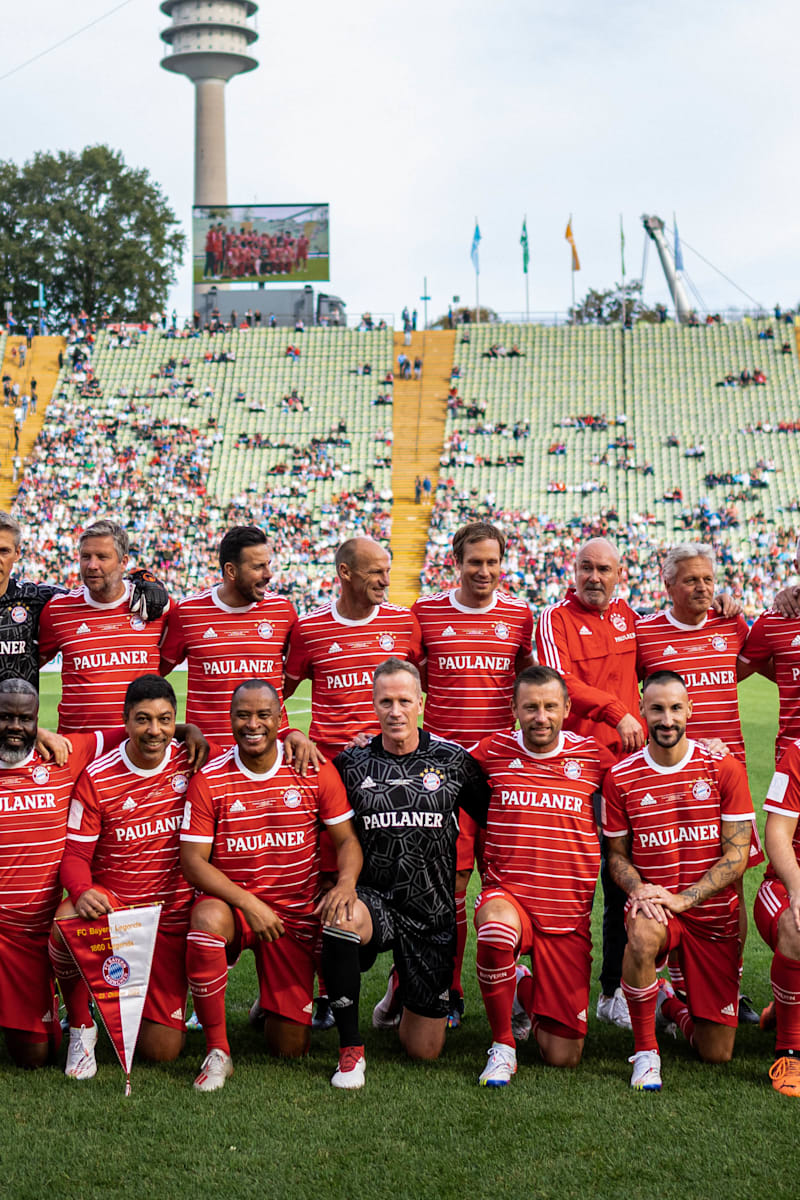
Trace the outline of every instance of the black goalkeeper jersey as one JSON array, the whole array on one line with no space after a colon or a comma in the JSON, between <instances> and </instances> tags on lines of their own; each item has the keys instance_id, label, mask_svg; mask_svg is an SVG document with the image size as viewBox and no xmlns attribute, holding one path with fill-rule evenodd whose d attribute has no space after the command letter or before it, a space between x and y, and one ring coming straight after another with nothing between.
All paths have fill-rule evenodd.
<instances>
[{"instance_id":1,"label":"black goalkeeper jersey","mask_svg":"<svg viewBox=\"0 0 800 1200\"><path fill-rule=\"evenodd\" d=\"M65 589L54 585L36 584L10 577L5 593L0 598L0 680L11 678L23 678L39 689L39 618L44 605L55 595L63 593Z\"/></svg>"},{"instance_id":2,"label":"black goalkeeper jersey","mask_svg":"<svg viewBox=\"0 0 800 1200\"><path fill-rule=\"evenodd\" d=\"M421 731L418 749L406 755L396 756L385 751L379 734L366 747L344 750L334 761L344 782L355 817L355 825L365 860L358 884L379 891L408 925L423 934L454 927L455 919L454 895L459 807L479 821L485 819L490 789L478 765L461 746Z\"/></svg>"}]
</instances>

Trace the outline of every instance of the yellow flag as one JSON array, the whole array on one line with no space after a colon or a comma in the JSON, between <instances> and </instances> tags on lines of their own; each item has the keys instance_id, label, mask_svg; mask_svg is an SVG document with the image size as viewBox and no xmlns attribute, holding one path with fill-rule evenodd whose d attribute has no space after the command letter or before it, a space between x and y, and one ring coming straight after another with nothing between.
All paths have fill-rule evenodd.
<instances>
[{"instance_id":1,"label":"yellow flag","mask_svg":"<svg viewBox=\"0 0 800 1200\"><path fill-rule=\"evenodd\" d=\"M565 233L565 238L570 244L572 251L572 270L576 271L580 270L580 263L574 240L571 224L571 217L569 218Z\"/></svg>"}]
</instances>

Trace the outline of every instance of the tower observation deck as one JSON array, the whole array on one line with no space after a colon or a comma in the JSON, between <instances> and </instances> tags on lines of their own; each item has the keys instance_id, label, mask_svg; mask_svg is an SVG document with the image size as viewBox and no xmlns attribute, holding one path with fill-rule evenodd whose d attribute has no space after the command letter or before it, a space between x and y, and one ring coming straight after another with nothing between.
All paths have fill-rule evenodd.
<instances>
[{"instance_id":1,"label":"tower observation deck","mask_svg":"<svg viewBox=\"0 0 800 1200\"><path fill-rule=\"evenodd\" d=\"M160 9L173 23L160 34L170 51L160 62L163 69L186 75L195 84L195 205L227 205L227 187L225 125L225 85L235 75L253 70L258 64L248 51L259 35L249 21L259 6L251 0L163 0Z\"/></svg>"}]
</instances>

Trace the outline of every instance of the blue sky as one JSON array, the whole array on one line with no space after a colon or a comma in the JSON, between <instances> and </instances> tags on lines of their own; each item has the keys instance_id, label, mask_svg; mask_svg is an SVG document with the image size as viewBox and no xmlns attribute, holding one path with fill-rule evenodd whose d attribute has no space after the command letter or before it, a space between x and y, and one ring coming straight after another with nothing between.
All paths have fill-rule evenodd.
<instances>
[{"instance_id":1,"label":"blue sky","mask_svg":"<svg viewBox=\"0 0 800 1200\"><path fill-rule=\"evenodd\" d=\"M643 0L561 0L558 5L531 0L406 0L401 5L382 0L310 0L288 7L266 2L258 10L257 71L234 79L227 88L228 184L230 202L330 201L332 290L346 300L349 310L393 314L417 304L427 275L431 317L445 311L453 295L474 304L475 282L469 252L476 215L482 229L480 299L502 313L519 313L525 302L519 234L526 213L531 247L531 309L562 312L570 302L569 249L562 235L570 212L581 261L575 291L607 286L619 277L619 216L624 215L628 274L642 271L641 213L676 214L682 238L765 306L800 302L797 137L800 97L796 82L800 8L788 0L769 0L757 8L740 0L676 0L664 6ZM3 157L21 161L35 152L107 142L158 179L178 216L189 229L193 180L193 87L158 66L166 48L157 35L168 23L155 0L130 0L119 12L0 83L4 120ZM29 0L5 27L3 74L115 6L114 0ZM748 300L685 249L686 269L709 307L747 306ZM649 254L646 295L651 302L668 297L655 255ZM170 302L186 313L191 305L188 260Z\"/></svg>"}]
</instances>

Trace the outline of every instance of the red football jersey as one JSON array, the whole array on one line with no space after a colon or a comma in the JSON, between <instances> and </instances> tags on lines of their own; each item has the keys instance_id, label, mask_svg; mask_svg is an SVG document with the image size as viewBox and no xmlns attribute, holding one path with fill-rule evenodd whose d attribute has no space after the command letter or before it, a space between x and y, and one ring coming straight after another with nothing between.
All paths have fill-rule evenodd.
<instances>
[{"instance_id":1,"label":"red football jersey","mask_svg":"<svg viewBox=\"0 0 800 1200\"><path fill-rule=\"evenodd\" d=\"M662 767L653 760L647 746L621 761L607 774L603 790L603 832L608 838L632 835L631 860L644 880L679 893L698 881L708 868L722 856L721 821L755 820L744 766L731 755L717 756L690 739L686 756L673 767ZM710 936L730 936L738 930L738 900L733 886L728 887L682 914L682 919L696 924Z\"/></svg>"},{"instance_id":2,"label":"red football jersey","mask_svg":"<svg viewBox=\"0 0 800 1200\"><path fill-rule=\"evenodd\" d=\"M789 743L780 759L779 768L774 773L767 792L763 807L767 813L775 813L795 818L798 822L793 832L792 847L796 857L800 862L800 793L800 742L795 740ZM777 872L769 861L766 868L765 878L778 878Z\"/></svg>"},{"instance_id":3,"label":"red football jersey","mask_svg":"<svg viewBox=\"0 0 800 1200\"><path fill-rule=\"evenodd\" d=\"M223 748L233 744L230 719L230 700L237 685L245 679L260 678L269 681L282 697L284 651L297 618L293 605L285 598L267 592L261 602L234 609L220 601L217 586L184 600L170 613L161 653L162 660L174 665L188 658L188 675L186 720L199 726L205 735Z\"/></svg>"},{"instance_id":4,"label":"red football jersey","mask_svg":"<svg viewBox=\"0 0 800 1200\"><path fill-rule=\"evenodd\" d=\"M335 599L299 619L292 633L286 665L286 676L295 679L312 678L312 717L309 736L336 754L359 732L378 733L379 727L372 703L372 682L374 669L389 657L395 657L418 664L422 657L420 630L416 618L408 609L386 603L377 606L368 618L358 621L349 620L339 615Z\"/></svg>"},{"instance_id":5,"label":"red football jersey","mask_svg":"<svg viewBox=\"0 0 800 1200\"><path fill-rule=\"evenodd\" d=\"M497 589L489 606L477 610L458 603L453 590L419 598L412 607L421 628L427 674L427 692L423 721L424 729L467 747L489 733L512 728L514 723L510 708L518 654L530 655L533 630L532 615L526 602Z\"/></svg>"},{"instance_id":6,"label":"red football jersey","mask_svg":"<svg viewBox=\"0 0 800 1200\"><path fill-rule=\"evenodd\" d=\"M313 938L320 927L313 915L318 886L320 822L331 826L354 816L342 783L332 764L324 763L316 776L300 777L284 760L280 742L274 767L265 774L253 774L241 762L236 746L206 764L202 772L193 776L188 787L181 840L212 845L211 863L237 884L273 907L281 917L291 919L294 933Z\"/></svg>"},{"instance_id":7,"label":"red football jersey","mask_svg":"<svg viewBox=\"0 0 800 1200\"><path fill-rule=\"evenodd\" d=\"M776 742L776 762L791 743L800 736L800 618L785 618L775 611L769 611L760 615L751 628L741 654L742 658L760 668L771 659L774 663L775 679L779 695L779 724Z\"/></svg>"},{"instance_id":8,"label":"red football jersey","mask_svg":"<svg viewBox=\"0 0 800 1200\"><path fill-rule=\"evenodd\" d=\"M58 651L62 652L62 697L59 707L59 732L115 727L122 719L125 694L130 681L144 674L159 672L159 648L166 622L166 616L147 624L129 610L129 585L126 581L123 598L111 604L103 605L94 602L84 586L50 600L41 613L39 641L40 661L44 663L53 658Z\"/></svg>"},{"instance_id":9,"label":"red football jersey","mask_svg":"<svg viewBox=\"0 0 800 1200\"><path fill-rule=\"evenodd\" d=\"M505 887L521 902L538 928L555 934L575 929L590 913L601 859L591 795L600 788L605 771L615 763L611 754L593 739L562 731L557 749L541 755L526 749L521 732L501 732L483 740L469 752L478 761L489 781L491 792L482 857L482 885Z\"/></svg>"},{"instance_id":10,"label":"red football jersey","mask_svg":"<svg viewBox=\"0 0 800 1200\"><path fill-rule=\"evenodd\" d=\"M72 788L83 768L106 747L119 744L125 734L124 728L108 733L79 733L71 735L73 749L66 764L60 768L52 760L45 762L35 750L21 763L10 765L0 762L0 923L20 931L41 932L49 929L62 894L59 878L59 868L65 844L67 816Z\"/></svg>"},{"instance_id":11,"label":"red football jersey","mask_svg":"<svg viewBox=\"0 0 800 1200\"><path fill-rule=\"evenodd\" d=\"M116 894L124 905L162 903L161 927L187 927L194 892L181 874L179 858L179 836L190 772L186 747L173 740L159 766L147 770L137 767L127 755L127 742L94 761L83 772L74 787L67 825L67 842L60 875L74 903L89 886L103 885Z\"/></svg>"},{"instance_id":12,"label":"red football jersey","mask_svg":"<svg viewBox=\"0 0 800 1200\"><path fill-rule=\"evenodd\" d=\"M684 678L693 708L686 730L691 738L721 738L740 762L745 763L745 749L739 716L736 660L747 638L748 628L743 617L723 618L710 611L699 625L686 625L677 621L670 609L640 618L636 625L638 668L641 679L661 669L676 671Z\"/></svg>"}]
</instances>

